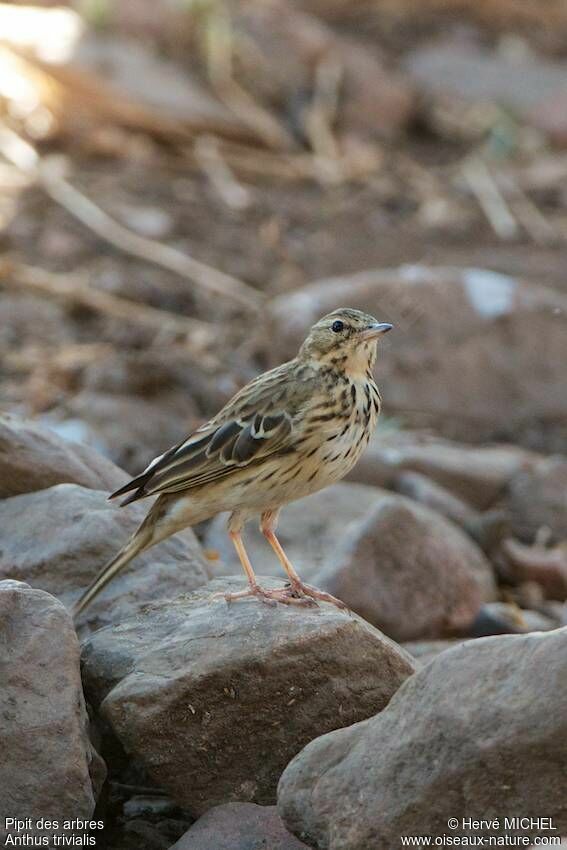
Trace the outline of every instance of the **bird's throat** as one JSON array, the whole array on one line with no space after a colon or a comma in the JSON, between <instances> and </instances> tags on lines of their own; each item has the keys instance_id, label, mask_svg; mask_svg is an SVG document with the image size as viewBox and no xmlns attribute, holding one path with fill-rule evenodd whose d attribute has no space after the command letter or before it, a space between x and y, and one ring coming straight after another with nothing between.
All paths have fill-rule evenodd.
<instances>
[{"instance_id":1,"label":"bird's throat","mask_svg":"<svg viewBox=\"0 0 567 850\"><path fill-rule=\"evenodd\" d=\"M345 372L350 379L354 381L365 379L372 371L374 367L376 359L376 344L372 342L367 342L352 348L347 352L347 356L343 367Z\"/></svg>"}]
</instances>

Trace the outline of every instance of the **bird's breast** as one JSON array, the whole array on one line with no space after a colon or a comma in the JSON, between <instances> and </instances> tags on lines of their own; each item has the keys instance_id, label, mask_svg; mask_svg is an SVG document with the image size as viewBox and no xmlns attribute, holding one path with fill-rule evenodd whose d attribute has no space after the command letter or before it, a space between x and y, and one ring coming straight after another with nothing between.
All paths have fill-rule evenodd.
<instances>
[{"instance_id":1,"label":"bird's breast","mask_svg":"<svg viewBox=\"0 0 567 850\"><path fill-rule=\"evenodd\" d=\"M343 478L354 465L367 445L375 427L380 410L380 396L374 380L346 380L328 396L326 402L314 405L309 415L305 417L304 434L297 449L297 456L303 458L303 472L299 483L305 488L305 494L318 490Z\"/></svg>"}]
</instances>

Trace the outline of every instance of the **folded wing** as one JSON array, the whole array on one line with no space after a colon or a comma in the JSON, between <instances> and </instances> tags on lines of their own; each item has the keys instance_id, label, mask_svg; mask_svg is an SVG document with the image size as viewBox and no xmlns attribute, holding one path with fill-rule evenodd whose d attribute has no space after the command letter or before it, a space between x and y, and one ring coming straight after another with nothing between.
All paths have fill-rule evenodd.
<instances>
[{"instance_id":1,"label":"folded wing","mask_svg":"<svg viewBox=\"0 0 567 850\"><path fill-rule=\"evenodd\" d=\"M298 415L313 394L315 374L307 368L297 369L293 360L257 377L236 394L217 415L180 443L152 462L143 473L112 494L111 498L130 493L123 505L157 493L171 493L187 490L227 478L244 467L251 467L262 462L269 456L293 451L297 436Z\"/></svg>"}]
</instances>

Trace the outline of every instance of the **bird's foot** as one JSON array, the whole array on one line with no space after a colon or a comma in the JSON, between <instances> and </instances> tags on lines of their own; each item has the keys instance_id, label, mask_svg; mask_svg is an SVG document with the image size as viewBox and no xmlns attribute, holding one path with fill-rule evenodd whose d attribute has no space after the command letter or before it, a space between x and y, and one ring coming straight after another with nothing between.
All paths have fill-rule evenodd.
<instances>
[{"instance_id":1,"label":"bird's foot","mask_svg":"<svg viewBox=\"0 0 567 850\"><path fill-rule=\"evenodd\" d=\"M296 589L288 585L285 588L268 590L258 585L254 585L245 590L228 593L220 593L214 594L212 598L222 598L229 603L241 599L255 597L265 604L275 608L277 603L307 607L315 607L317 603L306 595L297 593Z\"/></svg>"},{"instance_id":2,"label":"bird's foot","mask_svg":"<svg viewBox=\"0 0 567 850\"><path fill-rule=\"evenodd\" d=\"M258 585L256 585L248 588L248 589L236 592L218 593L214 594L212 598L223 598L227 603L246 598L255 597L264 603L273 607L277 605L277 600L273 599L271 592L266 590Z\"/></svg>"},{"instance_id":3,"label":"bird's foot","mask_svg":"<svg viewBox=\"0 0 567 850\"><path fill-rule=\"evenodd\" d=\"M330 594L316 588L301 581L296 581L289 584L289 589L294 593L297 598L306 598L315 602L320 601L329 603L342 610L348 610L348 606L339 599Z\"/></svg>"}]
</instances>

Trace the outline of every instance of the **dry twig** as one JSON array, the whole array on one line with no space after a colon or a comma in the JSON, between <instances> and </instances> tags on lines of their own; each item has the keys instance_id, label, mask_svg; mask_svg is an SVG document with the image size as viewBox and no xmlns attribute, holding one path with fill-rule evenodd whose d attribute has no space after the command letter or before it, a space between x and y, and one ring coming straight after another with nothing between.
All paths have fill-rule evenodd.
<instances>
[{"instance_id":1,"label":"dry twig","mask_svg":"<svg viewBox=\"0 0 567 850\"><path fill-rule=\"evenodd\" d=\"M219 196L230 209L243 210L249 207L251 200L249 191L237 181L225 159L220 151L218 141L215 137L207 136L200 136L195 140L194 151L195 158Z\"/></svg>"},{"instance_id":2,"label":"dry twig","mask_svg":"<svg viewBox=\"0 0 567 850\"><path fill-rule=\"evenodd\" d=\"M293 150L296 146L292 137L278 120L255 101L253 97L238 83L233 78L214 84L214 91L219 100L247 127L269 148L275 150Z\"/></svg>"},{"instance_id":3,"label":"dry twig","mask_svg":"<svg viewBox=\"0 0 567 850\"><path fill-rule=\"evenodd\" d=\"M511 174L500 174L498 180L501 190L506 193L511 207L518 220L535 244L542 246L558 244L561 240L560 235Z\"/></svg>"},{"instance_id":4,"label":"dry twig","mask_svg":"<svg viewBox=\"0 0 567 850\"><path fill-rule=\"evenodd\" d=\"M55 274L39 268L24 265L5 257L0 263L0 286L20 292L24 289L33 294L45 296L84 307L99 313L128 322L134 322L150 326L161 332L167 327L187 337L195 351L203 351L211 345L217 334L212 325L189 317L179 316L170 312L94 289L88 285L83 276Z\"/></svg>"},{"instance_id":5,"label":"dry twig","mask_svg":"<svg viewBox=\"0 0 567 850\"><path fill-rule=\"evenodd\" d=\"M327 174L333 178L333 182L338 182L342 177L340 165L340 153L338 144L332 129L336 118L338 105L339 93L343 75L343 66L337 56L329 55L321 59L317 65L315 73L315 84L312 104L307 111L304 124L306 133L315 154L320 163L323 174Z\"/></svg>"},{"instance_id":6,"label":"dry twig","mask_svg":"<svg viewBox=\"0 0 567 850\"><path fill-rule=\"evenodd\" d=\"M462 173L467 183L478 202L480 207L496 234L500 239L508 241L517 237L519 230L517 222L499 188L492 176L485 162L478 158L470 158L463 164Z\"/></svg>"},{"instance_id":7,"label":"dry twig","mask_svg":"<svg viewBox=\"0 0 567 850\"><path fill-rule=\"evenodd\" d=\"M200 262L172 247L132 232L111 217L69 183L63 175L60 160L53 158L42 160L33 147L10 129L4 128L0 131L0 150L6 158L23 171L34 174L48 195L100 237L120 250L172 272L190 280L209 295L221 295L250 309L258 309L262 299L261 293L234 277Z\"/></svg>"}]
</instances>

